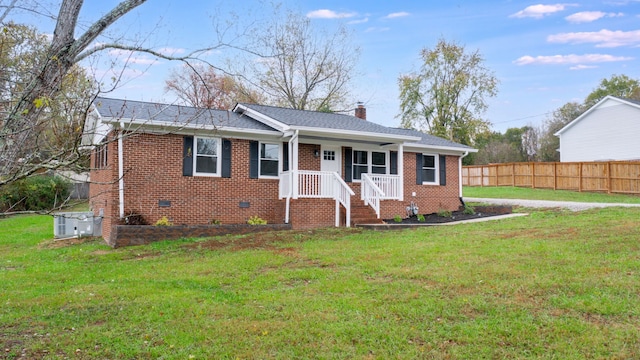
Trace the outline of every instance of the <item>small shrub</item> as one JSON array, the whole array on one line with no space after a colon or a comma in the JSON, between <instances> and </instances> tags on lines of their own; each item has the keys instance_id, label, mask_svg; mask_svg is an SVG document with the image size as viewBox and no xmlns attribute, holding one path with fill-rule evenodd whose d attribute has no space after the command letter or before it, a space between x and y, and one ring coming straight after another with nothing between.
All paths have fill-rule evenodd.
<instances>
[{"instance_id":1,"label":"small shrub","mask_svg":"<svg viewBox=\"0 0 640 360\"><path fill-rule=\"evenodd\" d=\"M267 221L263 219L258 216L253 216L246 222L250 225L266 225L267 223Z\"/></svg>"},{"instance_id":2,"label":"small shrub","mask_svg":"<svg viewBox=\"0 0 640 360\"><path fill-rule=\"evenodd\" d=\"M173 225L171 221L165 216L162 217L162 218L158 220L155 224L155 226L171 226Z\"/></svg>"},{"instance_id":3,"label":"small shrub","mask_svg":"<svg viewBox=\"0 0 640 360\"><path fill-rule=\"evenodd\" d=\"M425 222L426 220L424 215L422 214L417 214L417 218L418 222Z\"/></svg>"},{"instance_id":4,"label":"small shrub","mask_svg":"<svg viewBox=\"0 0 640 360\"><path fill-rule=\"evenodd\" d=\"M49 210L54 209L64 204L69 198L71 182L59 176L41 175L37 175L13 182L0 188L0 212L12 211L30 211Z\"/></svg>"},{"instance_id":5,"label":"small shrub","mask_svg":"<svg viewBox=\"0 0 640 360\"><path fill-rule=\"evenodd\" d=\"M142 215L140 214L136 211L128 211L123 219L121 219L117 222L119 226L120 225L149 225Z\"/></svg>"},{"instance_id":6,"label":"small shrub","mask_svg":"<svg viewBox=\"0 0 640 360\"><path fill-rule=\"evenodd\" d=\"M466 205L464 207L463 213L469 215L473 215L475 214L475 210L472 206Z\"/></svg>"},{"instance_id":7,"label":"small shrub","mask_svg":"<svg viewBox=\"0 0 640 360\"><path fill-rule=\"evenodd\" d=\"M394 221L398 223L402 222L403 219L402 218L400 215L395 215L393 219L394 219Z\"/></svg>"},{"instance_id":8,"label":"small shrub","mask_svg":"<svg viewBox=\"0 0 640 360\"><path fill-rule=\"evenodd\" d=\"M452 216L452 212L448 210L442 209L440 209L437 213L438 216L443 217L450 217Z\"/></svg>"}]
</instances>

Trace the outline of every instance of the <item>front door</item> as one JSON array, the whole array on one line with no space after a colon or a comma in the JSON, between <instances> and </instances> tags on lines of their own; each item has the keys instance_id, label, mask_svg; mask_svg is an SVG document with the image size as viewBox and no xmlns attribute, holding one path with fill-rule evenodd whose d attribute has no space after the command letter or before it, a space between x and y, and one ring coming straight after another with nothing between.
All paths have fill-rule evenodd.
<instances>
[{"instance_id":1,"label":"front door","mask_svg":"<svg viewBox=\"0 0 640 360\"><path fill-rule=\"evenodd\" d=\"M332 146L322 145L320 154L321 160L321 171L336 172L341 175L341 146Z\"/></svg>"}]
</instances>

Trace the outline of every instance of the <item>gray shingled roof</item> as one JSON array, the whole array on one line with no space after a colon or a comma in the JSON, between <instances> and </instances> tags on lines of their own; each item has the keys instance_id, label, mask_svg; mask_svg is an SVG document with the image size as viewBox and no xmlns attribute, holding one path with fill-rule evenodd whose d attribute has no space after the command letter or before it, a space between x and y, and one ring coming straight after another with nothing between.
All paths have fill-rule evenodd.
<instances>
[{"instance_id":1,"label":"gray shingled roof","mask_svg":"<svg viewBox=\"0 0 640 360\"><path fill-rule=\"evenodd\" d=\"M294 109L242 103L242 105L287 125L293 126L314 127L326 129L332 129L363 132L378 133L387 135L392 134L399 134L391 128L357 118L353 116L341 114L302 110L298 110Z\"/></svg>"},{"instance_id":2,"label":"gray shingled roof","mask_svg":"<svg viewBox=\"0 0 640 360\"><path fill-rule=\"evenodd\" d=\"M278 121L291 126L295 126L316 127L351 131L355 131L408 136L414 136L422 138L416 143L421 145L434 146L450 147L466 149L472 149L471 147L463 145L435 136L411 129L391 128L357 118L349 115L311 111L299 110L261 105L249 104L240 104L246 107L268 116Z\"/></svg>"},{"instance_id":3,"label":"gray shingled roof","mask_svg":"<svg viewBox=\"0 0 640 360\"><path fill-rule=\"evenodd\" d=\"M274 130L274 129L260 122L237 113L225 110L205 109L201 109L192 107L126 100L105 98L99 97L93 102L102 117L110 117L116 119L126 119L149 120L159 122L165 122L169 125L174 125L178 124L183 125L187 124L196 125L207 125L219 127L231 127L243 129L260 130Z\"/></svg>"},{"instance_id":4,"label":"gray shingled roof","mask_svg":"<svg viewBox=\"0 0 640 360\"><path fill-rule=\"evenodd\" d=\"M442 138L415 130L411 129L395 128L391 129L401 135L419 136L422 139L416 143L423 145L431 146L448 147L452 147L472 150L472 147L464 145Z\"/></svg>"},{"instance_id":5,"label":"gray shingled roof","mask_svg":"<svg viewBox=\"0 0 640 360\"><path fill-rule=\"evenodd\" d=\"M622 99L637 105L640 105L640 101L632 99L626 98L622 98Z\"/></svg>"},{"instance_id":6,"label":"gray shingled roof","mask_svg":"<svg viewBox=\"0 0 640 360\"><path fill-rule=\"evenodd\" d=\"M100 97L95 100L94 104L101 116L117 119L127 119L150 120L158 122L165 122L169 125L208 125L257 130L276 130L260 122L240 113L225 110L201 109L192 107L126 100L105 98ZM289 126L294 126L373 133L388 135L413 136L422 138L417 144L429 146L451 147L465 149L473 148L441 138L414 130L408 129L392 128L367 121L349 115L302 110L244 103L240 105L260 113Z\"/></svg>"}]
</instances>

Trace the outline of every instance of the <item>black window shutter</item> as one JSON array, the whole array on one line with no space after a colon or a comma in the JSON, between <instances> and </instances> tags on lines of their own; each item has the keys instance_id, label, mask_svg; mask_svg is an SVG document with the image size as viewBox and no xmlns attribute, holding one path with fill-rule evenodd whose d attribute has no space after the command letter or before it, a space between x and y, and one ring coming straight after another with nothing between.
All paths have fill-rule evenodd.
<instances>
[{"instance_id":1,"label":"black window shutter","mask_svg":"<svg viewBox=\"0 0 640 360\"><path fill-rule=\"evenodd\" d=\"M249 148L250 153L249 170L249 177L253 179L254 179L258 178L258 169L259 153L258 155L259 147L259 143L256 141L250 141Z\"/></svg>"},{"instance_id":2,"label":"black window shutter","mask_svg":"<svg viewBox=\"0 0 640 360\"><path fill-rule=\"evenodd\" d=\"M344 163L344 180L347 182L352 182L352 148L348 147L344 147L344 154L345 158Z\"/></svg>"},{"instance_id":3,"label":"black window shutter","mask_svg":"<svg viewBox=\"0 0 640 360\"><path fill-rule=\"evenodd\" d=\"M416 184L421 185L422 183L422 176L423 160L423 156L421 153L417 153L416 156Z\"/></svg>"},{"instance_id":4,"label":"black window shutter","mask_svg":"<svg viewBox=\"0 0 640 360\"><path fill-rule=\"evenodd\" d=\"M183 149L183 176L193 176L193 154L194 136L185 136L183 143L184 144Z\"/></svg>"},{"instance_id":5,"label":"black window shutter","mask_svg":"<svg viewBox=\"0 0 640 360\"><path fill-rule=\"evenodd\" d=\"M288 146L288 142L283 142L283 171L285 171L285 172L289 170L289 159Z\"/></svg>"},{"instance_id":6,"label":"black window shutter","mask_svg":"<svg viewBox=\"0 0 640 360\"><path fill-rule=\"evenodd\" d=\"M232 150L231 141L227 139L222 139L222 153L221 176L224 178L231 178L231 157L232 159L231 152Z\"/></svg>"},{"instance_id":7,"label":"black window shutter","mask_svg":"<svg viewBox=\"0 0 640 360\"><path fill-rule=\"evenodd\" d=\"M390 174L393 175L397 175L398 173L398 152L394 151L390 151Z\"/></svg>"},{"instance_id":8,"label":"black window shutter","mask_svg":"<svg viewBox=\"0 0 640 360\"><path fill-rule=\"evenodd\" d=\"M445 187L446 183L446 156L444 155L439 155L439 167L440 185Z\"/></svg>"}]
</instances>

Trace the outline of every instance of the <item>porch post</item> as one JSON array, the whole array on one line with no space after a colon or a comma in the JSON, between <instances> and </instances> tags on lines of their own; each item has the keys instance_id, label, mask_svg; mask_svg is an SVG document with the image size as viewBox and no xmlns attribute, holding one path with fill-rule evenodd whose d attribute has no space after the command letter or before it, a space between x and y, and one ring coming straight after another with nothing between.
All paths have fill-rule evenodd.
<instances>
[{"instance_id":1,"label":"porch post","mask_svg":"<svg viewBox=\"0 0 640 360\"><path fill-rule=\"evenodd\" d=\"M294 199L298 199L298 181L299 159L299 143L298 138L299 132L297 129L295 133L290 141L289 151L291 152L290 157L290 170L292 174L291 185Z\"/></svg>"},{"instance_id":2,"label":"porch post","mask_svg":"<svg viewBox=\"0 0 640 360\"><path fill-rule=\"evenodd\" d=\"M399 190L398 188L399 194L399 199L400 201L404 201L404 174L403 157L404 159L403 152L403 144L399 144L398 147L398 152L397 156L398 156L397 162L399 181Z\"/></svg>"}]
</instances>

